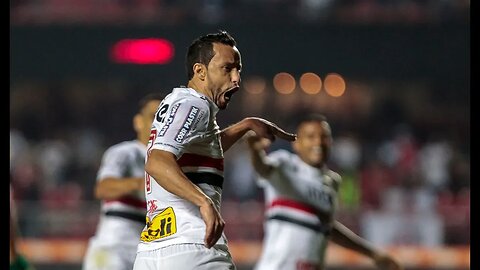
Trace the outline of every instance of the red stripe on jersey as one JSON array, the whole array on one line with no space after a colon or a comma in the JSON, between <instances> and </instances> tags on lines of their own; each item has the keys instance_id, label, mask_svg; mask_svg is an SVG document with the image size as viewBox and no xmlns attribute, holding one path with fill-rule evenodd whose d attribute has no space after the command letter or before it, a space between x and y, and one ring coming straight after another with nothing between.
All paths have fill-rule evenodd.
<instances>
[{"instance_id":1,"label":"red stripe on jersey","mask_svg":"<svg viewBox=\"0 0 480 270\"><path fill-rule=\"evenodd\" d=\"M105 203L121 202L122 203L131 206L141 208L145 208L146 210L146 202L143 200L133 197L127 196L126 196L116 199L109 200L105 200Z\"/></svg>"},{"instance_id":2,"label":"red stripe on jersey","mask_svg":"<svg viewBox=\"0 0 480 270\"><path fill-rule=\"evenodd\" d=\"M312 206L304 203L288 199L282 199L284 198L280 199L276 199L271 202L268 208L271 208L277 206L287 207L291 208L305 212L316 215L318 211Z\"/></svg>"},{"instance_id":3,"label":"red stripe on jersey","mask_svg":"<svg viewBox=\"0 0 480 270\"><path fill-rule=\"evenodd\" d=\"M223 171L224 167L224 159L222 158L213 158L211 157L194 154L188 153L186 153L182 155L178 161L178 163L180 167L205 167L214 168L220 171Z\"/></svg>"}]
</instances>

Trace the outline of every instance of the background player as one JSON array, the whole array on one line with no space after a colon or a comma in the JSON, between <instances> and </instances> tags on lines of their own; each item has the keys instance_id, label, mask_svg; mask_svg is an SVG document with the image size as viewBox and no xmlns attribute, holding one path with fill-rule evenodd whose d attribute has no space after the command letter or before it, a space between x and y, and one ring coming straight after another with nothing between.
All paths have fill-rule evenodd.
<instances>
[{"instance_id":1,"label":"background player","mask_svg":"<svg viewBox=\"0 0 480 270\"><path fill-rule=\"evenodd\" d=\"M132 270L140 233L145 225L145 214L146 208L144 192L144 180L145 174L144 169L146 148L154 115L163 97L159 94L149 94L140 100L138 111L133 118L133 126L138 138L134 140L126 141L112 146L105 151L97 176L97 182L95 188L95 197L102 200L101 207L101 214L96 234L90 239L83 264L83 270Z\"/></svg>"},{"instance_id":2,"label":"background player","mask_svg":"<svg viewBox=\"0 0 480 270\"><path fill-rule=\"evenodd\" d=\"M17 218L17 210L15 206L16 205L14 199L12 186L10 184L10 236L9 243L10 241L9 247L10 251L9 270L32 270L36 269L33 266L21 252L18 247L18 241L20 237Z\"/></svg>"},{"instance_id":3,"label":"background player","mask_svg":"<svg viewBox=\"0 0 480 270\"><path fill-rule=\"evenodd\" d=\"M340 175L328 168L326 163L329 155L332 142L331 130L325 116L313 114L298 122L297 130L297 140L291 143L295 154L285 150L277 150L267 155L265 151L272 141L253 135L247 138L251 156L252 164L260 176L258 183L264 190L266 210L265 232L261 257L254 269L261 270L324 269L325 261L325 254L328 240L372 258L379 268L393 270L402 269L398 263L387 254L379 251L339 222L334 217L337 201L337 194L341 179Z\"/></svg>"}]
</instances>

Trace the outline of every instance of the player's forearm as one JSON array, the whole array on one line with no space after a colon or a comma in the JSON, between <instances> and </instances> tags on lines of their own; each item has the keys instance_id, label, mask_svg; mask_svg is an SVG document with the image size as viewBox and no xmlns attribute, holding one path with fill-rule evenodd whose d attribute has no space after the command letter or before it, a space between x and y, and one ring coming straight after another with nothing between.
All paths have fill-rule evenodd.
<instances>
[{"instance_id":1,"label":"player's forearm","mask_svg":"<svg viewBox=\"0 0 480 270\"><path fill-rule=\"evenodd\" d=\"M349 249L353 250L362 254L368 257L373 258L375 257L377 253L375 248L367 241L359 236L339 222L334 220L333 228L330 240L339 245Z\"/></svg>"},{"instance_id":2,"label":"player's forearm","mask_svg":"<svg viewBox=\"0 0 480 270\"><path fill-rule=\"evenodd\" d=\"M223 151L225 152L243 136L247 132L251 129L250 125L250 121L247 117L239 122L228 127L222 130L220 134L221 138L221 142Z\"/></svg>"},{"instance_id":3,"label":"player's forearm","mask_svg":"<svg viewBox=\"0 0 480 270\"><path fill-rule=\"evenodd\" d=\"M271 165L268 164L266 160L266 154L265 150L258 150L254 148L250 145L249 148L251 160L252 165L258 174L263 177L268 177L270 174L272 169Z\"/></svg>"},{"instance_id":4,"label":"player's forearm","mask_svg":"<svg viewBox=\"0 0 480 270\"><path fill-rule=\"evenodd\" d=\"M131 178L125 178L121 179L115 178L107 178L103 179L96 184L95 191L95 195L97 199L107 200L120 198L121 197L138 191L143 189L144 178L133 177Z\"/></svg>"},{"instance_id":5,"label":"player's forearm","mask_svg":"<svg viewBox=\"0 0 480 270\"><path fill-rule=\"evenodd\" d=\"M156 180L157 183L169 192L189 201L198 206L202 206L206 203L210 203L210 198L197 186L188 179L181 170L177 163L174 155L168 152L159 150L154 150L149 157L145 167L145 171Z\"/></svg>"}]
</instances>

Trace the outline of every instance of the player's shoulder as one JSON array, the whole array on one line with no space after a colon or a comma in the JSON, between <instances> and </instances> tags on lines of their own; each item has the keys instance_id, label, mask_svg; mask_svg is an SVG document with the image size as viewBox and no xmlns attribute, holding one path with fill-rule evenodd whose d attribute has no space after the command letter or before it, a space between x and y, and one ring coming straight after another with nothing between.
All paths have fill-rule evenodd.
<instances>
[{"instance_id":1,"label":"player's shoulder","mask_svg":"<svg viewBox=\"0 0 480 270\"><path fill-rule=\"evenodd\" d=\"M283 149L278 149L269 153L268 156L269 159L276 160L280 161L289 160L293 158L293 153L287 150Z\"/></svg>"},{"instance_id":2,"label":"player's shoulder","mask_svg":"<svg viewBox=\"0 0 480 270\"><path fill-rule=\"evenodd\" d=\"M128 153L132 151L132 149L138 148L139 145L137 141L135 140L131 140L127 141L123 141L113 145L107 148L105 152L106 154L115 153Z\"/></svg>"},{"instance_id":3,"label":"player's shoulder","mask_svg":"<svg viewBox=\"0 0 480 270\"><path fill-rule=\"evenodd\" d=\"M324 174L328 176L333 180L338 183L340 183L342 180L342 178L340 174L328 168L326 168L324 172Z\"/></svg>"},{"instance_id":4,"label":"player's shoulder","mask_svg":"<svg viewBox=\"0 0 480 270\"><path fill-rule=\"evenodd\" d=\"M170 103L173 104L177 103L178 104L187 103L191 106L194 106L200 108L208 108L209 106L209 102L207 98L196 91L190 88L182 87L178 87L180 88L174 88L171 94L166 97L165 100Z\"/></svg>"}]
</instances>

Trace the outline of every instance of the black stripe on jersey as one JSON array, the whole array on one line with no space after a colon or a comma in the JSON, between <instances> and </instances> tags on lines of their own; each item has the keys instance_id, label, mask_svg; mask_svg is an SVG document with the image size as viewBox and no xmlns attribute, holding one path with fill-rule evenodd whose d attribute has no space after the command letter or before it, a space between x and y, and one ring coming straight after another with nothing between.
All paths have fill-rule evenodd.
<instances>
[{"instance_id":1,"label":"black stripe on jersey","mask_svg":"<svg viewBox=\"0 0 480 270\"><path fill-rule=\"evenodd\" d=\"M216 186L222 188L223 186L223 177L219 175L213 173L205 172L187 172L185 174L190 181L195 184L205 183L211 185Z\"/></svg>"},{"instance_id":2,"label":"black stripe on jersey","mask_svg":"<svg viewBox=\"0 0 480 270\"><path fill-rule=\"evenodd\" d=\"M310 229L323 234L328 236L331 230L332 229L328 226L319 224L313 224L295 219L293 218L281 215L273 215L269 217L268 216L267 220L277 220L291 223Z\"/></svg>"},{"instance_id":3,"label":"black stripe on jersey","mask_svg":"<svg viewBox=\"0 0 480 270\"><path fill-rule=\"evenodd\" d=\"M119 217L142 223L146 223L146 219L145 215L144 215L133 213L124 212L122 211L109 210L104 213L105 216L112 216Z\"/></svg>"}]
</instances>

